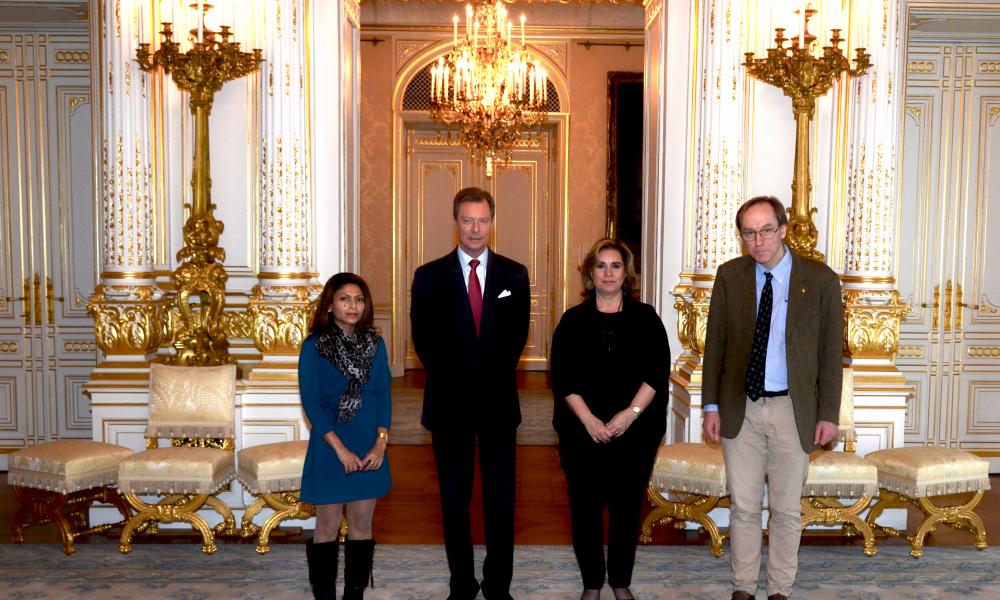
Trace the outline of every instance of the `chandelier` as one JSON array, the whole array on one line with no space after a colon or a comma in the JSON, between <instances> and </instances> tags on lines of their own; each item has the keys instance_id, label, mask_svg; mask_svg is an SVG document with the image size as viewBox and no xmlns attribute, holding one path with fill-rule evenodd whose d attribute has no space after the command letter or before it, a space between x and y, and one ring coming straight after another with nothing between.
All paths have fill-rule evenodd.
<instances>
[{"instance_id":1,"label":"chandelier","mask_svg":"<svg viewBox=\"0 0 1000 600\"><path fill-rule=\"evenodd\" d=\"M522 132L542 122L546 114L547 90L547 71L535 60L531 60L526 50L524 31L525 16L520 16L520 45L512 41L512 25L505 7L498 0L496 4L482 3L474 7L467 4L464 36L459 38L459 16L453 16L453 48L431 67L430 117L457 131L459 137L475 160L486 161L487 176L492 175L493 160L510 161L511 150Z\"/></svg>"}]
</instances>

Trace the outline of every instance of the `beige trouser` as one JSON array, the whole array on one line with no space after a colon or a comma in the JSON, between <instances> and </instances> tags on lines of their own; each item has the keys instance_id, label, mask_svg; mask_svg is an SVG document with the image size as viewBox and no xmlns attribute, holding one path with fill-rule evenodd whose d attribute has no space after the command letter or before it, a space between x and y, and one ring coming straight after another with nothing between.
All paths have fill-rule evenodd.
<instances>
[{"instance_id":1,"label":"beige trouser","mask_svg":"<svg viewBox=\"0 0 1000 600\"><path fill-rule=\"evenodd\" d=\"M796 576L798 551L801 534L801 516L800 499L803 484L808 471L808 454L802 449L797 431L791 399L787 395L769 398L761 398L754 402L747 399L745 418L739 434L733 439L723 439L723 450L731 498L730 525L730 546L733 589L755 594L758 586L762 539L762 507L766 474L768 485L769 524L768 528L769 546L767 565L768 595L777 594L790 595Z\"/></svg>"}]
</instances>

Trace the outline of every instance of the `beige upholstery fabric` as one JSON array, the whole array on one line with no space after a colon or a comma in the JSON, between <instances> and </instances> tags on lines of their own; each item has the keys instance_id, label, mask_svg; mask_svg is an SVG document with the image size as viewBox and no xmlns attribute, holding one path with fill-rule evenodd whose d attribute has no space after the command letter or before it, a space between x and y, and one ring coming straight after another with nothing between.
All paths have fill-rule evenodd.
<instances>
[{"instance_id":1,"label":"beige upholstery fabric","mask_svg":"<svg viewBox=\"0 0 1000 600\"><path fill-rule=\"evenodd\" d=\"M121 462L119 466L119 487L122 492L132 492L138 494L212 494L230 482L236 476L233 451L211 448L189 447L170 447L145 450Z\"/></svg>"},{"instance_id":2,"label":"beige upholstery fabric","mask_svg":"<svg viewBox=\"0 0 1000 600\"><path fill-rule=\"evenodd\" d=\"M301 487L301 479L304 461L309 441L288 441L259 445L243 449L238 454L238 479L252 493L268 493L297 490Z\"/></svg>"},{"instance_id":3,"label":"beige upholstery fabric","mask_svg":"<svg viewBox=\"0 0 1000 600\"><path fill-rule=\"evenodd\" d=\"M877 467L880 487L914 498L942 495L989 489L989 461L962 450L937 447L907 447L882 450L868 454L865 458Z\"/></svg>"},{"instance_id":4,"label":"beige upholstery fabric","mask_svg":"<svg viewBox=\"0 0 1000 600\"><path fill-rule=\"evenodd\" d=\"M725 466L721 447L697 443L675 443L660 447L658 451L651 478L650 484L663 492L672 490L719 497L728 495Z\"/></svg>"},{"instance_id":5,"label":"beige upholstery fabric","mask_svg":"<svg viewBox=\"0 0 1000 600\"><path fill-rule=\"evenodd\" d=\"M801 495L807 497L811 496L845 498L857 498L863 496L876 496L878 489L878 475L876 467L854 453L817 450L810 454L807 478Z\"/></svg>"},{"instance_id":6,"label":"beige upholstery fabric","mask_svg":"<svg viewBox=\"0 0 1000 600\"><path fill-rule=\"evenodd\" d=\"M234 437L234 408L236 365L209 367L182 367L152 364L150 374L149 408L150 412L146 433L147 437L181 438Z\"/></svg>"},{"instance_id":7,"label":"beige upholstery fabric","mask_svg":"<svg viewBox=\"0 0 1000 600\"><path fill-rule=\"evenodd\" d=\"M58 440L19 450L10 455L8 463L8 484L41 489L65 494L101 486L112 485L117 482L118 466L120 461L132 454L132 450L116 445L88 440Z\"/></svg>"}]
</instances>

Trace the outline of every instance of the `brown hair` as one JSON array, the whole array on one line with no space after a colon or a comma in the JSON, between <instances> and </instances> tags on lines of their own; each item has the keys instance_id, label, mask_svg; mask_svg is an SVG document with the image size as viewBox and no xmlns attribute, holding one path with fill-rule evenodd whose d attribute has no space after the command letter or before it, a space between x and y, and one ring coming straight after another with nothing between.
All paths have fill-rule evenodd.
<instances>
[{"instance_id":1,"label":"brown hair","mask_svg":"<svg viewBox=\"0 0 1000 600\"><path fill-rule=\"evenodd\" d=\"M335 295L344 285L355 284L360 288L365 300L365 307L356 329L370 329L374 327L374 319L372 299L368 285L363 278L356 274L347 272L332 275L326 283L319 297L310 328L310 333L322 334L328 332L332 326L335 326L332 314L332 306Z\"/></svg>"},{"instance_id":2,"label":"brown hair","mask_svg":"<svg viewBox=\"0 0 1000 600\"><path fill-rule=\"evenodd\" d=\"M495 217L495 202L493 197L488 191L475 187L467 187L458 191L453 200L453 218L457 221L459 207L462 203L471 202L487 202L489 206L491 215L491 219Z\"/></svg>"},{"instance_id":3,"label":"brown hair","mask_svg":"<svg viewBox=\"0 0 1000 600\"><path fill-rule=\"evenodd\" d=\"M744 203L738 210L736 217L736 225L738 232L742 231L741 221L743 216L748 209L754 205L766 203L770 205L774 212L778 227L787 225L788 220L787 213L784 206L776 197L767 195L753 197Z\"/></svg>"},{"instance_id":4,"label":"brown hair","mask_svg":"<svg viewBox=\"0 0 1000 600\"><path fill-rule=\"evenodd\" d=\"M597 263L599 253L605 250L613 250L618 251L624 263L625 271L625 277L622 288L624 296L630 296L636 285L637 278L635 270L633 254L626 244L618 239L605 238L597 241L586 254L579 268L584 288L581 294L585 299L591 299L595 295L592 277L592 273Z\"/></svg>"}]
</instances>

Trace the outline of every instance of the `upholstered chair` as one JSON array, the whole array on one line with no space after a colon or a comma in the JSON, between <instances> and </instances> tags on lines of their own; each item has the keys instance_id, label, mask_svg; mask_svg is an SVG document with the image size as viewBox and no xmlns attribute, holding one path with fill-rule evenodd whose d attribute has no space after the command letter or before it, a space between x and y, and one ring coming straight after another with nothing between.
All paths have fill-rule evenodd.
<instances>
[{"instance_id":1,"label":"upholstered chair","mask_svg":"<svg viewBox=\"0 0 1000 600\"><path fill-rule=\"evenodd\" d=\"M248 507L244 514L240 531L243 537L257 536L256 552L264 554L270 551L269 539L272 531L283 521L291 519L305 519L315 516L315 506L301 501L299 497L303 466L309 441L287 441L253 446L242 449L237 456L238 468L237 477L246 490L256 498ZM263 524L259 526L252 521L265 507L275 511L265 519Z\"/></svg>"},{"instance_id":2,"label":"upholstered chair","mask_svg":"<svg viewBox=\"0 0 1000 600\"><path fill-rule=\"evenodd\" d=\"M688 521L698 523L711 537L711 554L717 558L724 553L723 544L727 536L722 533L709 512L718 507L729 507L729 500L725 466L721 446L701 443L674 443L659 448L646 494L653 507L642 523L639 540L646 544L651 541L652 527L673 522L676 528L683 529Z\"/></svg>"},{"instance_id":3,"label":"upholstered chair","mask_svg":"<svg viewBox=\"0 0 1000 600\"><path fill-rule=\"evenodd\" d=\"M868 514L866 521L875 531L897 537L905 537L911 544L911 555L915 558L922 557L925 537L941 524L973 533L975 547L981 550L987 547L985 526L974 510L990 486L988 461L970 453L952 448L926 446L895 448L870 453L865 457L877 468L880 491L879 498ZM912 504L923 513L924 517L913 536L888 526L877 525L876 521L886 508L904 508ZM958 499L946 496L963 495Z\"/></svg>"},{"instance_id":4,"label":"upholstered chair","mask_svg":"<svg viewBox=\"0 0 1000 600\"><path fill-rule=\"evenodd\" d=\"M14 543L23 543L23 528L52 522L59 531L64 553L68 555L75 553L75 538L89 534L103 532L128 520L131 514L128 506L114 487L118 478L119 462L132 454L132 450L111 444L87 440L58 440L22 449L10 454L8 480L20 505L11 522L11 536ZM114 505L122 515L122 522L90 526L89 509L97 501Z\"/></svg>"},{"instance_id":5,"label":"upholstered chair","mask_svg":"<svg viewBox=\"0 0 1000 600\"><path fill-rule=\"evenodd\" d=\"M123 528L119 548L122 553L131 552L133 535L138 532L156 533L159 523L187 522L202 535L202 551L212 555L216 550L215 535L237 535L235 519L229 507L216 496L235 478L234 429L235 365L208 367L181 367L153 364L150 371L149 416L146 432L146 449L122 461L119 466L119 487L127 501L137 512ZM224 519L213 530L198 512L206 504ZM150 504L140 499L144 494L163 497L156 503ZM170 447L158 447L159 438L171 439Z\"/></svg>"},{"instance_id":6,"label":"upholstered chair","mask_svg":"<svg viewBox=\"0 0 1000 600\"><path fill-rule=\"evenodd\" d=\"M853 370L845 367L839 421L839 441L843 443L843 451L817 450L810 454L808 474L803 489L801 502L803 529L813 524L832 525L842 525L842 533L847 536L862 535L864 539L863 552L870 557L877 552L872 528L859 516L868 508L878 491L878 478L876 468L862 457L856 455L856 438L854 425ZM853 499L852 503L844 504L845 499Z\"/></svg>"}]
</instances>

